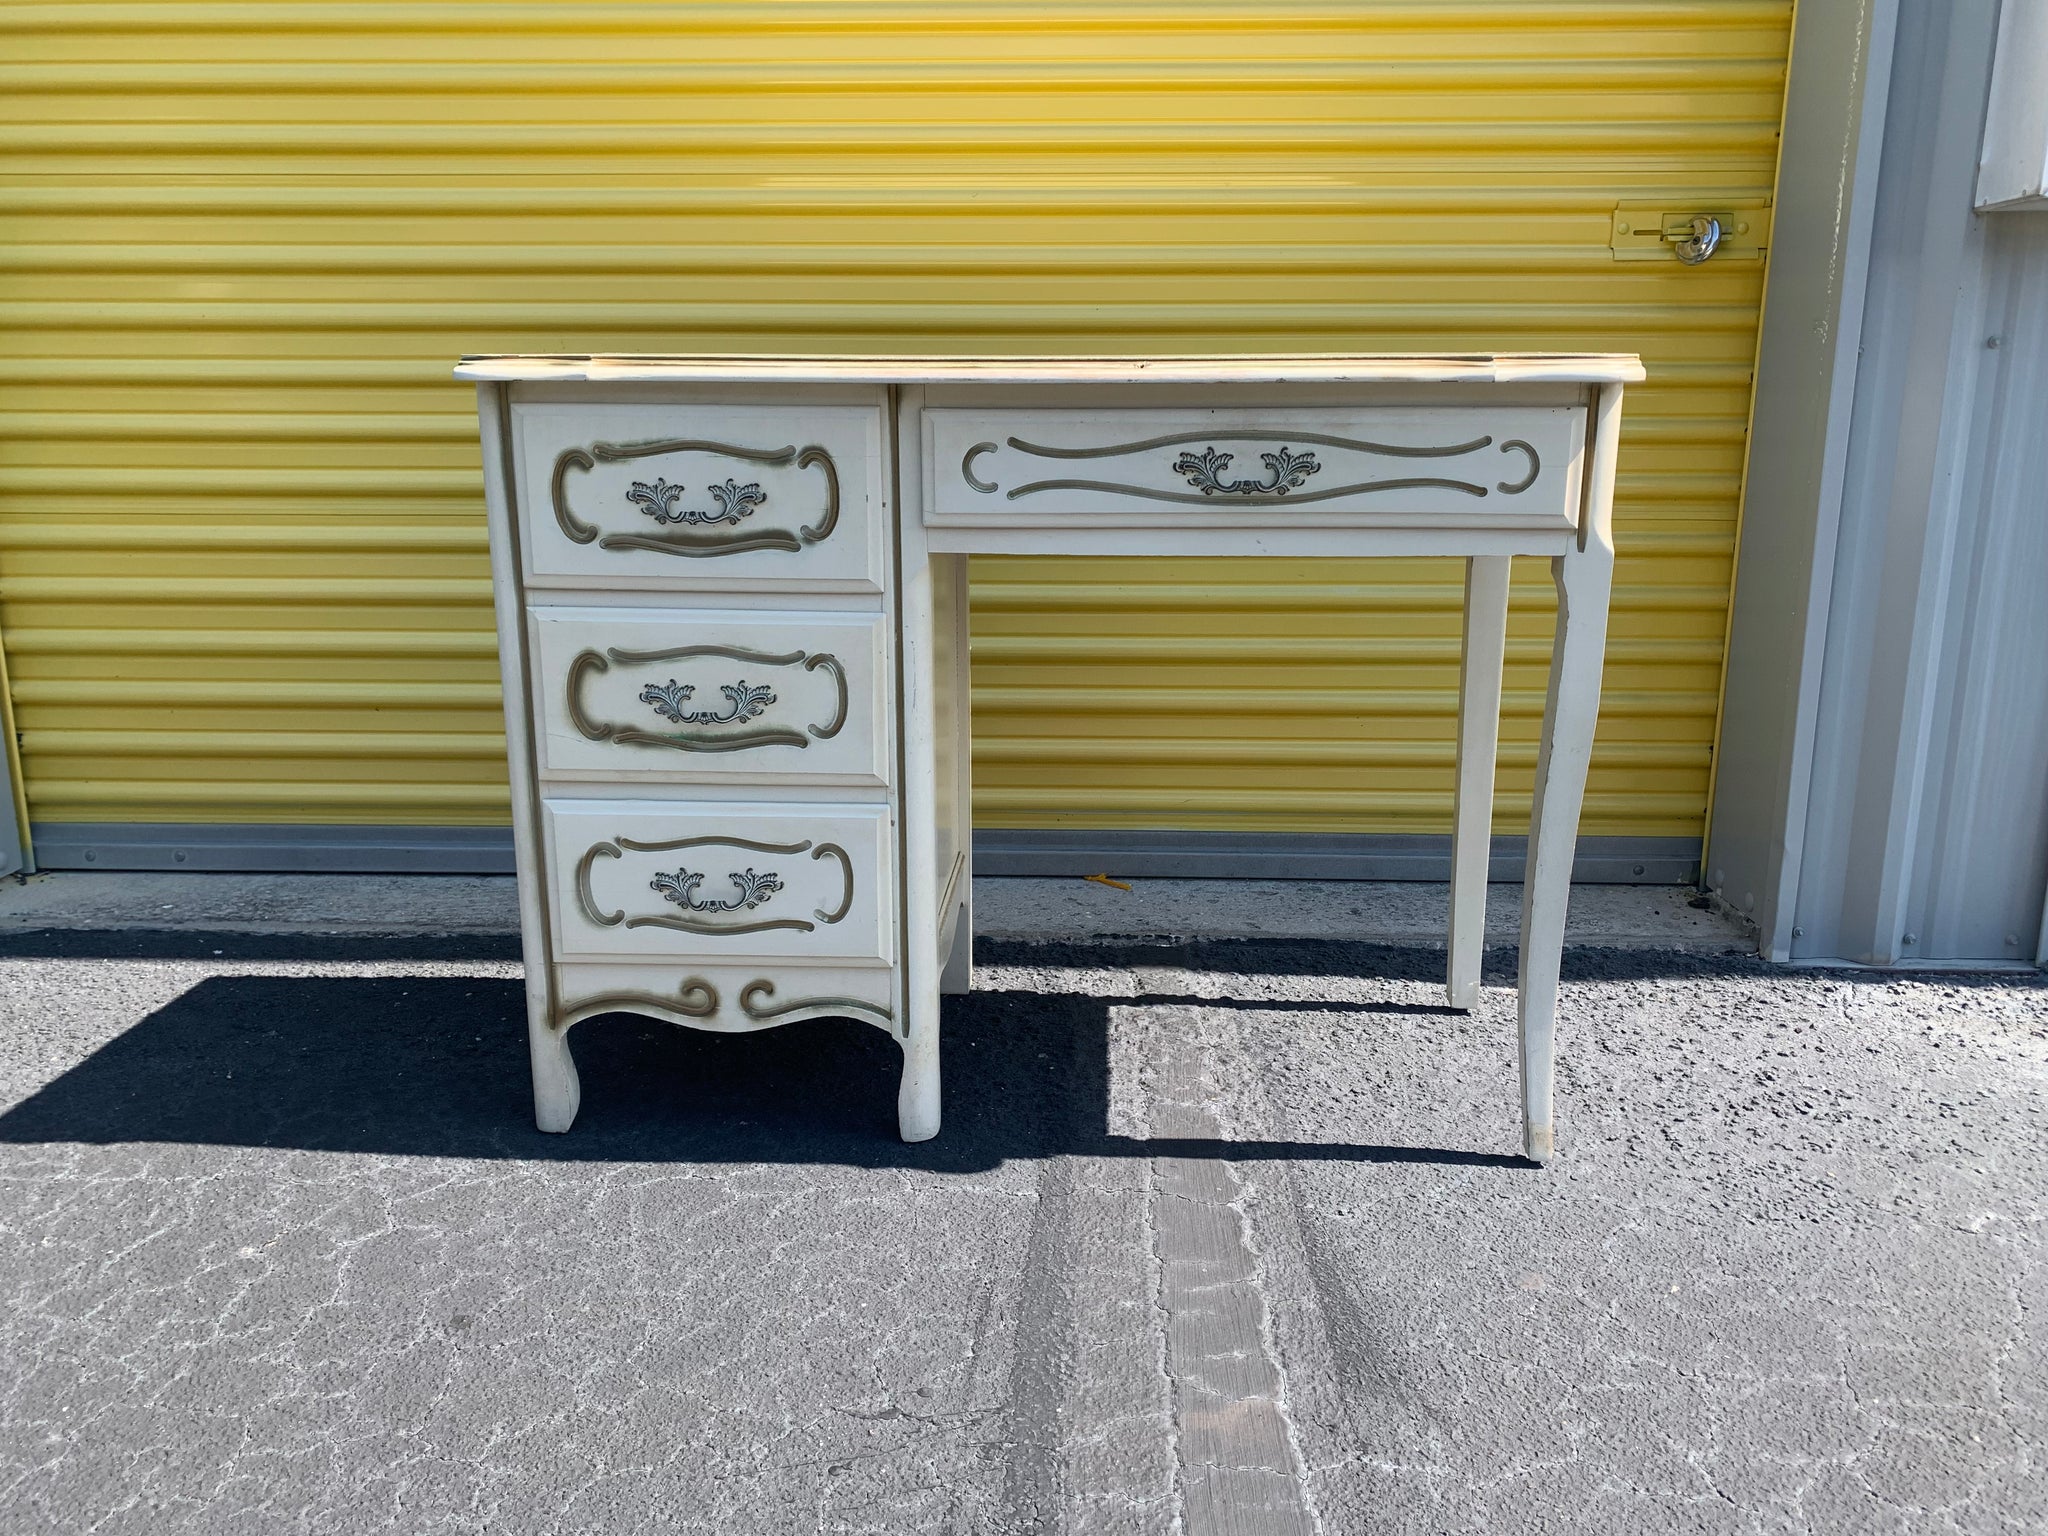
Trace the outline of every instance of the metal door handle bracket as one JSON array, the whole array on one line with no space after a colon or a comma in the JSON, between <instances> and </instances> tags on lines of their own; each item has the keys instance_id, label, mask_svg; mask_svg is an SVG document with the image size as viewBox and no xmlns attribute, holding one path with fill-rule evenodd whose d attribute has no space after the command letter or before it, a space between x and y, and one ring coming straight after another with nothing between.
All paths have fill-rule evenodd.
<instances>
[{"instance_id":1,"label":"metal door handle bracket","mask_svg":"<svg viewBox=\"0 0 2048 1536\"><path fill-rule=\"evenodd\" d=\"M1768 204L1714 204L1671 210L1668 205L1624 203L1614 207L1609 245L1616 261L1678 262L1694 267L1712 258L1719 264L1759 262L1769 244L1772 211Z\"/></svg>"}]
</instances>

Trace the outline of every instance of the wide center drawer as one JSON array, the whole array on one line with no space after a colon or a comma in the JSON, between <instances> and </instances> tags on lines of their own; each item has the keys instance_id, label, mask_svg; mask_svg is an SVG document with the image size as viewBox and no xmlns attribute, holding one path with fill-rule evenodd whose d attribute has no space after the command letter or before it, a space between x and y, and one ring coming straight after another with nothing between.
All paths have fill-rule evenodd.
<instances>
[{"instance_id":1,"label":"wide center drawer","mask_svg":"<svg viewBox=\"0 0 2048 1536\"><path fill-rule=\"evenodd\" d=\"M1585 409L1577 405L1305 406L1223 403L1211 407L1119 408L933 405L922 410L924 521L932 526L1216 528L1242 532L1281 527L1571 527L1577 518Z\"/></svg>"},{"instance_id":2,"label":"wide center drawer","mask_svg":"<svg viewBox=\"0 0 2048 1536\"><path fill-rule=\"evenodd\" d=\"M886 624L881 615L534 606L528 610L536 692L537 746L541 774L609 779L648 778L703 782L807 782L878 785L887 781Z\"/></svg>"},{"instance_id":3,"label":"wide center drawer","mask_svg":"<svg viewBox=\"0 0 2048 1536\"><path fill-rule=\"evenodd\" d=\"M542 804L556 947L561 957L714 958L803 958L887 962L893 959L894 866L890 814L884 806L606 801L545 799Z\"/></svg>"}]
</instances>

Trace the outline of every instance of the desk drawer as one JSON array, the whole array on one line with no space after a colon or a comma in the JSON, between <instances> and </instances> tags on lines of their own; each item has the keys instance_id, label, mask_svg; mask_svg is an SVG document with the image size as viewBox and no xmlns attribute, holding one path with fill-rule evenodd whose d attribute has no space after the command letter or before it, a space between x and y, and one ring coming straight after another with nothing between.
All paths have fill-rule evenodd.
<instances>
[{"instance_id":1,"label":"desk drawer","mask_svg":"<svg viewBox=\"0 0 2048 1536\"><path fill-rule=\"evenodd\" d=\"M695 960L663 963L612 959L558 964L558 1022L565 1025L604 1012L627 1009L695 1027L731 1031L756 1030L807 1017L833 1016L857 1019L894 1032L901 1017L891 969L872 965L778 961L716 964Z\"/></svg>"},{"instance_id":2,"label":"desk drawer","mask_svg":"<svg viewBox=\"0 0 2048 1536\"><path fill-rule=\"evenodd\" d=\"M886 806L543 800L556 949L560 957L678 959L783 957L883 962L893 960L893 836Z\"/></svg>"},{"instance_id":3,"label":"desk drawer","mask_svg":"<svg viewBox=\"0 0 2048 1536\"><path fill-rule=\"evenodd\" d=\"M883 587L882 417L879 408L852 405L636 403L514 403L512 425L527 579L533 585L877 591Z\"/></svg>"},{"instance_id":4,"label":"desk drawer","mask_svg":"<svg viewBox=\"0 0 2048 1536\"><path fill-rule=\"evenodd\" d=\"M1243 531L1277 527L1570 527L1579 499L1584 412L1580 406L1300 407L1266 404L1236 408L1226 404L1200 409L933 407L922 411L925 500L922 517L929 526L1098 527L1163 525Z\"/></svg>"},{"instance_id":5,"label":"desk drawer","mask_svg":"<svg viewBox=\"0 0 2048 1536\"><path fill-rule=\"evenodd\" d=\"M887 782L886 633L882 615L533 606L528 611L540 725L536 738L540 772L606 779L880 785Z\"/></svg>"}]
</instances>

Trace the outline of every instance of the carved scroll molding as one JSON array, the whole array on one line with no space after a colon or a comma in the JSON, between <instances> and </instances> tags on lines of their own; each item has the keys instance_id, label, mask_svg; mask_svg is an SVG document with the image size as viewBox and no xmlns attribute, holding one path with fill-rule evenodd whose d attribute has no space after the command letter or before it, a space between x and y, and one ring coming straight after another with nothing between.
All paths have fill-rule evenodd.
<instances>
[{"instance_id":1,"label":"carved scroll molding","mask_svg":"<svg viewBox=\"0 0 2048 1536\"><path fill-rule=\"evenodd\" d=\"M830 740L844 728L850 705L848 678L842 662L829 653L769 653L731 646L695 645L656 651L634 651L612 647L603 654L586 649L572 659L565 674L566 709L572 724L586 739L698 752L720 753L766 746L807 747L811 740ZM830 718L803 728L766 726L735 732L696 735L686 731L652 731L637 725L619 725L593 718L581 694L587 677L607 673L613 665L646 665L709 656L757 666L787 667L800 664L806 672L825 671L835 684L837 704ZM739 699L727 690L736 711L726 720L685 716L688 723L703 725L742 724L755 715L738 712ZM678 717L666 707L672 699L649 700L644 689L640 698L666 719ZM771 692L762 703L775 702Z\"/></svg>"},{"instance_id":2,"label":"carved scroll molding","mask_svg":"<svg viewBox=\"0 0 2048 1536\"><path fill-rule=\"evenodd\" d=\"M967 484L978 493L991 494L999 490L999 486L993 482L985 482L978 478L973 470L974 460L981 455L996 451L999 445L992 441L982 441L971 446L964 454L961 463L961 473Z\"/></svg>"},{"instance_id":3,"label":"carved scroll molding","mask_svg":"<svg viewBox=\"0 0 2048 1536\"><path fill-rule=\"evenodd\" d=\"M745 985L739 995L740 1008L747 1018L756 1022L769 1023L806 1010L863 1015L893 1024L895 1017L892 1009L862 999L840 996L828 996L797 999L786 1003L770 1005L767 1000L775 995L774 983L766 979L758 979Z\"/></svg>"},{"instance_id":4,"label":"carved scroll molding","mask_svg":"<svg viewBox=\"0 0 2048 1536\"><path fill-rule=\"evenodd\" d=\"M834 843L769 843L729 836L710 835L651 842L621 836L594 844L581 855L574 869L573 887L581 914L596 927L654 927L708 936L737 936L773 930L813 932L819 923L837 924L850 912L856 890L852 860L845 850ZM835 909L814 908L815 921L790 917L767 917L739 922L710 921L719 914L750 912L767 906L786 886L778 871L748 867L723 873L736 894L730 897L700 897L708 872L681 868L673 872L657 871L648 888L684 910L628 916L624 910L606 913L597 901L592 882L593 867L600 858L619 859L627 852L644 853L672 852L703 847L719 847L784 856L809 853L812 860L836 859L842 876L844 893Z\"/></svg>"},{"instance_id":5,"label":"carved scroll molding","mask_svg":"<svg viewBox=\"0 0 2048 1536\"><path fill-rule=\"evenodd\" d=\"M688 977L681 983L674 997L639 990L620 990L601 993L558 1004L550 1023L553 1029L560 1031L587 1017L610 1011L635 1011L688 1021L709 1018L716 1014L720 1001L716 988L703 977Z\"/></svg>"},{"instance_id":6,"label":"carved scroll molding","mask_svg":"<svg viewBox=\"0 0 2048 1536\"><path fill-rule=\"evenodd\" d=\"M587 849L579 859L575 869L574 886L580 908L586 920L599 927L612 927L625 920L624 910L607 914L598 907L591 883L591 870L596 860L601 857L616 859L622 857L622 850L611 842L600 842Z\"/></svg>"},{"instance_id":7,"label":"carved scroll molding","mask_svg":"<svg viewBox=\"0 0 2048 1536\"><path fill-rule=\"evenodd\" d=\"M1051 460L1078 461L1135 457L1175 449L1185 450L1161 467L1188 483L1187 491L1109 479L1062 477L1033 480L1007 490L975 473L976 460L998 449L995 442L978 442L968 449L960 462L963 481L980 494L1002 493L1009 501L1053 491L1081 491L1185 505L1250 505L1283 498L1295 505L1405 490L1443 489L1483 499L1494 492L1515 496L1534 486L1542 465L1534 445L1516 438L1498 444L1498 452L1524 454L1529 466L1522 479L1496 481L1491 488L1481 480L1447 476L1396 476L1332 485L1310 484L1326 467L1308 447L1333 448L1370 456L1412 460L1461 458L1497 446L1492 435L1445 445L1398 444L1322 433L1223 428L1199 433L1176 433L1123 443L1080 447L1040 444L1011 436L1006 445L1024 455ZM1234 472L1231 444L1276 443L1278 450L1259 454L1265 474L1251 479Z\"/></svg>"},{"instance_id":8,"label":"carved scroll molding","mask_svg":"<svg viewBox=\"0 0 2048 1536\"><path fill-rule=\"evenodd\" d=\"M1514 482L1504 481L1497 483L1496 489L1504 494L1515 495L1528 490L1534 483L1541 471L1541 462L1536 449L1528 442L1518 439L1504 441L1500 446L1500 452L1519 451L1526 455L1528 466L1526 474L1521 480Z\"/></svg>"},{"instance_id":9,"label":"carved scroll molding","mask_svg":"<svg viewBox=\"0 0 2048 1536\"><path fill-rule=\"evenodd\" d=\"M830 912L817 908L813 914L824 924L836 924L844 919L851 907L854 889L854 883L851 859L844 849L833 843L824 843L811 850L811 859L817 860L832 856L840 862L844 883L844 894L838 906Z\"/></svg>"},{"instance_id":10,"label":"carved scroll molding","mask_svg":"<svg viewBox=\"0 0 2048 1536\"><path fill-rule=\"evenodd\" d=\"M672 439L638 444L593 443L589 448L567 448L557 456L551 478L551 506L563 535L578 544L596 543L603 550L642 550L688 557L711 557L765 550L792 552L821 542L833 533L839 518L840 484L836 466L828 451L819 445L762 450L704 440ZM816 524L797 528L739 530L738 525L769 499L757 483L741 486L733 479L705 487L721 505L716 513L676 506L686 487L665 481L635 482L625 495L638 514L653 517L660 532L609 532L577 515L568 502L568 477L571 471L589 471L597 465L684 452L696 452L775 467L792 464L799 469L819 469L826 485L823 511ZM733 532L689 532L688 528L734 528Z\"/></svg>"}]
</instances>

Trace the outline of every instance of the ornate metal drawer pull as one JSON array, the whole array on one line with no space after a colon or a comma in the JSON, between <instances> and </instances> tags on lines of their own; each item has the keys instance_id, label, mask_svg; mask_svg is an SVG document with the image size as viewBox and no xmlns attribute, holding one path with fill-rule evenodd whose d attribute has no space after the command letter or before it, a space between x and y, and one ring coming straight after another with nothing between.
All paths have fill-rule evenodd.
<instances>
[{"instance_id":1,"label":"ornate metal drawer pull","mask_svg":"<svg viewBox=\"0 0 2048 1536\"><path fill-rule=\"evenodd\" d=\"M607 914L598 905L590 878L597 858L622 858L624 852L649 853L715 846L788 856L809 852L813 861L830 856L839 862L844 883L843 895L836 910L815 909L815 918L829 925L845 919L856 893L852 861L844 849L833 843L767 843L738 837L709 835L650 842L623 836L591 845L576 863L573 882L579 909L587 920L597 927L661 927L703 935L728 936L775 930L814 931L816 922L793 918L772 918L734 924L705 921L699 917L666 913L628 917L623 910ZM730 899L699 900L698 890L706 876L683 867L673 874L658 871L648 887L692 913L708 915L749 911L765 904L785 886L777 872L757 873L752 867L728 873L737 893Z\"/></svg>"},{"instance_id":2,"label":"ornate metal drawer pull","mask_svg":"<svg viewBox=\"0 0 2048 1536\"><path fill-rule=\"evenodd\" d=\"M587 740L671 748L684 751L720 753L766 746L807 747L812 740L832 740L844 727L851 704L845 667L831 653L769 653L731 646L695 645L656 651L634 651L611 647L606 654L584 649L570 661L565 678L566 709L571 723ZM830 720L804 727L766 726L744 731L707 734L650 731L634 725L616 725L594 719L583 706L582 687L588 676L608 673L612 664L642 665L709 656L764 666L802 666L806 672L824 670L836 685L836 706ZM664 684L648 684L637 697L664 718L678 724L715 727L742 724L761 715L778 697L769 687L738 682L720 687L730 703L725 713L691 712L684 709L695 689L670 679Z\"/></svg>"},{"instance_id":3,"label":"ornate metal drawer pull","mask_svg":"<svg viewBox=\"0 0 2048 1536\"><path fill-rule=\"evenodd\" d=\"M633 482L627 493L627 500L637 505L658 524L718 525L738 522L750 515L755 507L765 503L767 498L757 482L741 486L729 477L723 484L710 484L707 489L719 504L718 512L709 512L693 508L675 509L686 487L680 484L671 486L663 478L652 482Z\"/></svg>"},{"instance_id":4,"label":"ornate metal drawer pull","mask_svg":"<svg viewBox=\"0 0 2048 1536\"><path fill-rule=\"evenodd\" d=\"M638 696L640 701L650 704L658 714L677 724L721 725L754 718L777 700L777 695L768 687L747 684L744 679L719 687L729 702L725 711L684 711L682 707L694 693L694 689L670 679L667 683L646 685Z\"/></svg>"},{"instance_id":5,"label":"ornate metal drawer pull","mask_svg":"<svg viewBox=\"0 0 2048 1536\"><path fill-rule=\"evenodd\" d=\"M674 874L658 872L650 882L650 888L671 901L696 912L719 913L749 910L764 904L785 886L776 872L761 874L750 867L742 871L729 872L727 877L735 886L737 894L729 900L698 900L696 893L705 878L704 874L681 868Z\"/></svg>"},{"instance_id":6,"label":"ornate metal drawer pull","mask_svg":"<svg viewBox=\"0 0 2048 1536\"><path fill-rule=\"evenodd\" d=\"M676 439L636 444L593 443L589 448L567 448L557 456L551 479L551 505L563 535L578 545L595 542L603 550L642 550L692 557L706 557L766 550L793 552L821 542L835 530L839 515L840 486L835 463L822 445L759 450L705 440ZM567 476L571 470L590 471L595 465L684 452L699 452L773 467L793 464L800 469L819 468L826 482L823 514L814 526L723 534L676 531L607 533L576 515L567 502ZM634 482L626 498L658 523L714 527L735 525L768 499L757 482L742 485L732 478L707 488L720 504L718 513L673 509L684 488L664 481Z\"/></svg>"},{"instance_id":7,"label":"ornate metal drawer pull","mask_svg":"<svg viewBox=\"0 0 2048 1536\"><path fill-rule=\"evenodd\" d=\"M1205 495L1217 494L1254 496L1266 495L1285 496L1322 468L1312 453L1297 453L1289 446L1260 456L1268 471L1267 480L1223 480L1235 455L1210 446L1199 453L1183 452L1172 467Z\"/></svg>"}]
</instances>

